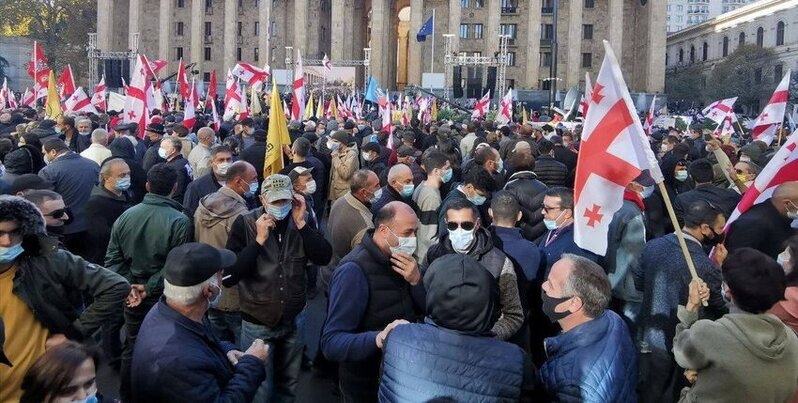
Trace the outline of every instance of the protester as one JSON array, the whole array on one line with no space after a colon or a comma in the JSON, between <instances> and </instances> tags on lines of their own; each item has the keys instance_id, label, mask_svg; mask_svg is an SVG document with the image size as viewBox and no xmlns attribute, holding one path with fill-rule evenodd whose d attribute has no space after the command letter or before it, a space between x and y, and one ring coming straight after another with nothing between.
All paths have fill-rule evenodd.
<instances>
[{"instance_id":1,"label":"protester","mask_svg":"<svg viewBox=\"0 0 798 403\"><path fill-rule=\"evenodd\" d=\"M211 150L216 142L216 137L212 128L204 127L199 129L197 133L198 141L197 146L192 149L187 159L189 162L194 178L200 178L211 171Z\"/></svg>"},{"instance_id":2,"label":"protester","mask_svg":"<svg viewBox=\"0 0 798 403\"><path fill-rule=\"evenodd\" d=\"M112 158L121 158L127 164L130 171L130 190L131 202L135 204L140 203L146 193L146 172L140 167L140 162L135 159L135 151L132 142L122 140L113 142L110 147Z\"/></svg>"},{"instance_id":3,"label":"protester","mask_svg":"<svg viewBox=\"0 0 798 403\"><path fill-rule=\"evenodd\" d=\"M35 360L44 354L46 348L55 346L69 340L82 341L89 338L104 322L120 315L123 301L130 288L124 278L99 266L92 264L62 249L56 248L53 240L46 235L44 219L34 204L15 196L0 196L0 296L0 316L6 330L2 349L12 366L0 365L0 401L17 401L23 393L20 389L24 376ZM82 295L92 296L92 304L84 304Z\"/></svg>"},{"instance_id":4,"label":"protester","mask_svg":"<svg viewBox=\"0 0 798 403\"><path fill-rule=\"evenodd\" d=\"M777 261L785 272L786 278L786 289L784 295L784 299L775 303L769 312L775 315L798 334L798 270L795 270L798 265L798 237L794 236L787 241L785 250L777 256Z\"/></svg>"},{"instance_id":5,"label":"protester","mask_svg":"<svg viewBox=\"0 0 798 403\"><path fill-rule=\"evenodd\" d=\"M539 151L540 155L535 159L534 172L539 180L549 187L562 187L568 184L568 177L569 171L567 167L564 163L555 160L554 155L555 148L553 143L548 140L544 140L539 143Z\"/></svg>"},{"instance_id":6,"label":"protester","mask_svg":"<svg viewBox=\"0 0 798 403\"><path fill-rule=\"evenodd\" d=\"M610 284L604 271L595 263L583 257L565 253L553 266L542 287L543 310L551 322L558 322L562 328L562 334L546 339L545 343L548 359L539 372L548 401L628 402L637 402L636 390L637 368L636 352L624 321L614 312L607 310L611 294Z\"/></svg>"},{"instance_id":7,"label":"protester","mask_svg":"<svg viewBox=\"0 0 798 403\"><path fill-rule=\"evenodd\" d=\"M18 177L12 182L9 194L18 196L22 196L26 192L30 190L53 190L53 183L35 174L25 174Z\"/></svg>"},{"instance_id":8,"label":"protester","mask_svg":"<svg viewBox=\"0 0 798 403\"><path fill-rule=\"evenodd\" d=\"M30 190L23 193L22 197L34 204L44 217L47 233L51 237L61 242L64 225L72 219L71 215L71 211L67 208L61 195L51 190Z\"/></svg>"},{"instance_id":9,"label":"protester","mask_svg":"<svg viewBox=\"0 0 798 403\"><path fill-rule=\"evenodd\" d=\"M566 253L578 255L595 261L599 258L594 254L579 247L574 240L574 207L573 190L563 187L554 187L546 190L544 194L543 207L544 223L548 231L540 240L539 245L544 254L546 265L546 275L550 271L552 266Z\"/></svg>"},{"instance_id":10,"label":"protester","mask_svg":"<svg viewBox=\"0 0 798 403\"><path fill-rule=\"evenodd\" d=\"M186 214L193 218L199 202L202 198L219 190L225 183L227 179L227 173L233 162L232 152L226 145L217 145L210 149L210 172L193 180L186 188L184 197L182 201ZM256 190L254 190L246 194L246 198L253 198Z\"/></svg>"},{"instance_id":11,"label":"protester","mask_svg":"<svg viewBox=\"0 0 798 403\"><path fill-rule=\"evenodd\" d=\"M730 189L725 189L713 184L714 172L711 163L705 159L700 159L690 163L688 170L690 176L695 184L695 186L692 190L678 194L673 202L673 207L680 225L684 225L684 219L683 217L685 209L697 201L703 200L707 201L720 208L725 217L730 217L741 198L740 194Z\"/></svg>"},{"instance_id":12,"label":"protester","mask_svg":"<svg viewBox=\"0 0 798 403\"><path fill-rule=\"evenodd\" d=\"M399 202L392 202L379 211L375 219L376 228L368 231L361 242L343 259L333 275L329 295L328 315L324 325L321 343L323 353L330 360L339 363L339 374L341 395L345 401L371 402L376 401L380 374L381 354L385 339L393 328L400 324L415 320L424 307L423 285L417 263L412 256L416 249L415 236L418 220L411 207Z\"/></svg>"},{"instance_id":13,"label":"protester","mask_svg":"<svg viewBox=\"0 0 798 403\"><path fill-rule=\"evenodd\" d=\"M81 135L77 130L75 126L75 118L68 116L62 115L57 118L57 124L55 125L55 129L58 134L60 139L63 140L70 150L79 154L83 151L89 148L91 141L90 137L86 135Z\"/></svg>"},{"instance_id":14,"label":"protester","mask_svg":"<svg viewBox=\"0 0 798 403\"><path fill-rule=\"evenodd\" d=\"M453 188L442 201L438 215L438 237L442 236L446 231L445 215L449 205L458 200L466 200L475 206L479 207L485 203L492 192L498 190L494 178L484 168L474 168L467 173L462 183L452 184Z\"/></svg>"},{"instance_id":15,"label":"protester","mask_svg":"<svg viewBox=\"0 0 798 403\"><path fill-rule=\"evenodd\" d=\"M421 168L416 160L416 150L410 146L406 145L398 146L396 153L397 155L397 162L409 166L413 174L413 182L417 187L424 179L424 174L421 169Z\"/></svg>"},{"instance_id":16,"label":"protester","mask_svg":"<svg viewBox=\"0 0 798 403\"><path fill-rule=\"evenodd\" d=\"M182 158L187 159L193 149L194 143L189 136L190 129L183 125L182 122L178 122L172 129L172 136L169 137L176 139L180 141L180 147L176 152L182 156ZM168 162L169 158L164 157Z\"/></svg>"},{"instance_id":17,"label":"protester","mask_svg":"<svg viewBox=\"0 0 798 403\"><path fill-rule=\"evenodd\" d=\"M372 214L376 214L383 206L393 201L399 201L404 203L411 207L418 216L419 209L412 197L415 187L413 183L413 178L411 169L407 165L401 164L397 164L390 168L387 177L387 185L381 188L381 196L377 201L372 204L371 209Z\"/></svg>"},{"instance_id":18,"label":"protester","mask_svg":"<svg viewBox=\"0 0 798 403\"><path fill-rule=\"evenodd\" d=\"M182 142L179 138L173 136L163 139L160 146L159 155L167 161L165 165L174 170L177 176L177 186L176 191L172 194L171 198L180 204L184 201L184 197L187 187L192 181L193 177L193 173L190 165L181 152Z\"/></svg>"},{"instance_id":19,"label":"protester","mask_svg":"<svg viewBox=\"0 0 798 403\"><path fill-rule=\"evenodd\" d=\"M286 175L297 167L301 167L307 169L311 169L310 173L315 184L315 190L308 193L311 197L313 201L313 209L316 217L322 217L326 208L326 200L325 196L327 181L327 172L322 161L313 155L310 141L305 138L300 138L294 141L291 151L292 158L292 162L285 167L280 173Z\"/></svg>"},{"instance_id":20,"label":"protester","mask_svg":"<svg viewBox=\"0 0 798 403\"><path fill-rule=\"evenodd\" d=\"M96 162L98 166L102 164L103 161L111 156L111 152L108 148L108 133L103 129L96 129L91 134L91 145L80 153L81 156Z\"/></svg>"},{"instance_id":21,"label":"protester","mask_svg":"<svg viewBox=\"0 0 798 403\"><path fill-rule=\"evenodd\" d=\"M428 178L415 189L412 200L417 204L419 212L419 227L417 233L418 243L416 253L417 261L423 261L427 251L432 244L436 242L438 231L438 210L441 205L441 187L450 182L453 174L451 164L443 153L434 151L424 156L423 165Z\"/></svg>"},{"instance_id":22,"label":"protester","mask_svg":"<svg viewBox=\"0 0 798 403\"><path fill-rule=\"evenodd\" d=\"M375 173L367 170L358 170L351 176L350 191L345 195L334 202L330 210L326 228L326 238L332 243L332 258L330 262L331 267L336 267L341 259L359 244L367 230L374 227L373 216L368 206L379 198L380 189L379 182Z\"/></svg>"},{"instance_id":23,"label":"protester","mask_svg":"<svg viewBox=\"0 0 798 403\"><path fill-rule=\"evenodd\" d=\"M229 250L219 249L200 243L188 243L170 250L163 267L164 294L143 321L133 357L132 382L133 402L149 402L172 401L177 402L252 401L258 386L266 376L264 362L271 356L269 346L259 339L253 341L244 353L231 343L220 341L214 334L205 316L207 309L218 303L221 296L222 271L236 263L236 255Z\"/></svg>"},{"instance_id":24,"label":"protester","mask_svg":"<svg viewBox=\"0 0 798 403\"><path fill-rule=\"evenodd\" d=\"M124 138L130 142L134 149L134 159L137 161L142 161L146 152L147 148L143 141L139 141L137 135L138 125L135 123L128 123L124 124L119 124L113 127L114 137L111 143L111 145L118 140Z\"/></svg>"},{"instance_id":25,"label":"protester","mask_svg":"<svg viewBox=\"0 0 798 403\"><path fill-rule=\"evenodd\" d=\"M149 141L148 147L142 161L142 167L145 172L148 172L151 167L158 163L166 162L166 159L161 157L159 153L160 146L165 132L163 124L159 123L151 123L146 127L145 132L146 140Z\"/></svg>"},{"instance_id":26,"label":"protester","mask_svg":"<svg viewBox=\"0 0 798 403\"><path fill-rule=\"evenodd\" d=\"M383 177L385 171L387 171L387 167L386 163L380 155L381 147L377 142L367 141L361 148L361 153L364 163L364 167L374 172L381 178Z\"/></svg>"},{"instance_id":27,"label":"protester","mask_svg":"<svg viewBox=\"0 0 798 403\"><path fill-rule=\"evenodd\" d=\"M729 251L744 247L749 247L759 250L774 259L783 251L784 242L797 232L790 226L794 219L798 219L798 182L786 182L775 188L770 199L751 207L729 226L725 244Z\"/></svg>"},{"instance_id":28,"label":"protester","mask_svg":"<svg viewBox=\"0 0 798 403\"><path fill-rule=\"evenodd\" d=\"M521 220L518 224L525 239L535 242L548 230L544 222L543 201L547 187L537 176L533 171L535 166L535 161L531 154L521 153L513 156L513 166L514 172L508 179L504 189L508 191L519 203L523 213ZM528 144L523 141L517 144Z\"/></svg>"},{"instance_id":29,"label":"protester","mask_svg":"<svg viewBox=\"0 0 798 403\"><path fill-rule=\"evenodd\" d=\"M182 206L172 199L178 187L178 176L176 171L163 162L152 167L147 175L147 194L142 202L124 212L114 224L105 260L106 267L113 271L122 275L131 283L132 287L128 296L124 316L127 335L122 356L120 393L123 400L130 399L132 391L130 387L130 365L137 334L147 313L157 302L163 291L163 267L167 256L172 249L191 240L192 236L191 220L182 213Z\"/></svg>"},{"instance_id":30,"label":"protester","mask_svg":"<svg viewBox=\"0 0 798 403\"><path fill-rule=\"evenodd\" d=\"M23 394L20 399L20 403L56 403L77 401L90 402L99 402L97 379L97 371L99 367L99 352L91 348L72 341L66 341L49 349L35 361L26 374L22 382Z\"/></svg>"},{"instance_id":31,"label":"protester","mask_svg":"<svg viewBox=\"0 0 798 403\"><path fill-rule=\"evenodd\" d=\"M329 199L332 203L344 196L349 188L349 182L355 172L358 168L358 157L357 150L351 146L354 140L346 131L341 130L334 133L327 141L327 146L331 151L331 155L332 167L330 172Z\"/></svg>"}]
</instances>

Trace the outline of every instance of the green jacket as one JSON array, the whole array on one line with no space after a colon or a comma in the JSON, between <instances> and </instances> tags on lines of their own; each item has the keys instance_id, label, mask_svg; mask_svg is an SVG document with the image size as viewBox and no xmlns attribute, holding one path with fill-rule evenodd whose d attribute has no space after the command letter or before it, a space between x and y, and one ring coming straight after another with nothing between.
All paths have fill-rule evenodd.
<instances>
[{"instance_id":1,"label":"green jacket","mask_svg":"<svg viewBox=\"0 0 798 403\"><path fill-rule=\"evenodd\" d=\"M105 259L105 267L123 276L132 284L144 284L148 296L162 294L163 282L162 270L168 253L175 247L190 241L192 237L192 221L182 213L182 205L169 198L148 192L141 203L125 211L114 223Z\"/></svg>"}]
</instances>

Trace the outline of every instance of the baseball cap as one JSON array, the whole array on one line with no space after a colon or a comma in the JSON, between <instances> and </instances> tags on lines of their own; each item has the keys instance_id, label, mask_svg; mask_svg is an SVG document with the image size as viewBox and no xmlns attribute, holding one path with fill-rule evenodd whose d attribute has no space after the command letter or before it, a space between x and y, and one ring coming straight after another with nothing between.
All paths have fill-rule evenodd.
<instances>
[{"instance_id":1,"label":"baseball cap","mask_svg":"<svg viewBox=\"0 0 798 403\"><path fill-rule=\"evenodd\" d=\"M334 132L334 134L330 137L333 139L340 142L345 145L347 145L347 146L353 142L353 138L352 137L348 132L341 130Z\"/></svg>"},{"instance_id":2,"label":"baseball cap","mask_svg":"<svg viewBox=\"0 0 798 403\"><path fill-rule=\"evenodd\" d=\"M236 262L236 254L229 250L216 248L206 244L192 242L176 247L170 251L165 262L163 271L164 279L173 285L184 287L197 285L210 278L217 272L230 267Z\"/></svg>"},{"instance_id":3,"label":"baseball cap","mask_svg":"<svg viewBox=\"0 0 798 403\"><path fill-rule=\"evenodd\" d=\"M300 176L305 174L310 175L313 169L313 167L309 168L306 168L301 166L297 166L290 171L287 176L291 179L292 183L294 181Z\"/></svg>"},{"instance_id":4,"label":"baseball cap","mask_svg":"<svg viewBox=\"0 0 798 403\"><path fill-rule=\"evenodd\" d=\"M270 203L279 200L289 200L293 199L293 184L291 178L288 176L279 174L275 174L267 177L262 184L261 193L266 198L266 202Z\"/></svg>"}]
</instances>

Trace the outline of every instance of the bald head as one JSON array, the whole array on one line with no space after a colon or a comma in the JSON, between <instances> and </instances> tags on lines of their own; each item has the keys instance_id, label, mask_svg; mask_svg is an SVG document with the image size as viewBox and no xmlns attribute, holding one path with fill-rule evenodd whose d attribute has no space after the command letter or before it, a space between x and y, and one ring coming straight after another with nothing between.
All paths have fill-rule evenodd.
<instances>
[{"instance_id":1,"label":"bald head","mask_svg":"<svg viewBox=\"0 0 798 403\"><path fill-rule=\"evenodd\" d=\"M798 213L798 181L793 181L791 182L786 182L778 186L774 191L771 200L771 202L782 215L787 216L788 212Z\"/></svg>"},{"instance_id":2,"label":"bald head","mask_svg":"<svg viewBox=\"0 0 798 403\"><path fill-rule=\"evenodd\" d=\"M239 178L242 178L250 182L252 177L256 177L257 175L256 171L253 165L245 161L236 161L228 168L226 176L228 182L231 182Z\"/></svg>"}]
</instances>

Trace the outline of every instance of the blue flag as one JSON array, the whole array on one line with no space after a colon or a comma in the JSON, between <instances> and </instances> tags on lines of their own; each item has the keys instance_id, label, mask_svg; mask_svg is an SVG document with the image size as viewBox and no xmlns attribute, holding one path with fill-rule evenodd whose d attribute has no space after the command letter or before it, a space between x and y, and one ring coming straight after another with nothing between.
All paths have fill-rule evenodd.
<instances>
[{"instance_id":1,"label":"blue flag","mask_svg":"<svg viewBox=\"0 0 798 403\"><path fill-rule=\"evenodd\" d=\"M424 42L427 36L433 34L434 28L434 17L430 17L422 27L417 35L417 42Z\"/></svg>"},{"instance_id":2,"label":"blue flag","mask_svg":"<svg viewBox=\"0 0 798 403\"><path fill-rule=\"evenodd\" d=\"M378 87L377 80L373 76L369 76L369 77L365 94L365 100L377 104L377 91Z\"/></svg>"}]
</instances>

